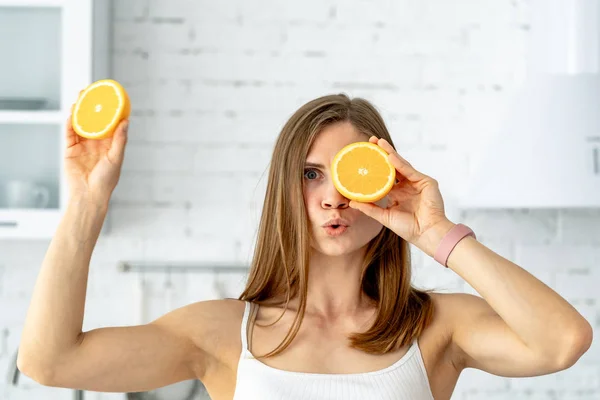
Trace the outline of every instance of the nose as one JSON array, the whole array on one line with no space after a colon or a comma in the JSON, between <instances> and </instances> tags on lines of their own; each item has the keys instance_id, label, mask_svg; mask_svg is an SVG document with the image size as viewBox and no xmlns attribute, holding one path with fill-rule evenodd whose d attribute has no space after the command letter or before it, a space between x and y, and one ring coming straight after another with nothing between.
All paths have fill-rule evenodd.
<instances>
[{"instance_id":1,"label":"nose","mask_svg":"<svg viewBox=\"0 0 600 400\"><path fill-rule=\"evenodd\" d=\"M330 208L349 208L349 199L341 195L334 186L331 180L327 185L322 201L322 207L327 209Z\"/></svg>"}]
</instances>

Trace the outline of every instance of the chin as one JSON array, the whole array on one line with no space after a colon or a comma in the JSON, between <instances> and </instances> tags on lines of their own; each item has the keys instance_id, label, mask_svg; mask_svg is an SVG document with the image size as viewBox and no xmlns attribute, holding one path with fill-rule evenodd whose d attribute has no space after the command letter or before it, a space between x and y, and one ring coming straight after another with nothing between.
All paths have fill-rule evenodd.
<instances>
[{"instance_id":1,"label":"chin","mask_svg":"<svg viewBox=\"0 0 600 400\"><path fill-rule=\"evenodd\" d=\"M331 256L339 256L353 253L361 249L364 245L368 244L368 240L366 243L358 243L355 241L332 241L326 237L321 240L316 246L312 246L314 249L324 255Z\"/></svg>"},{"instance_id":2,"label":"chin","mask_svg":"<svg viewBox=\"0 0 600 400\"><path fill-rule=\"evenodd\" d=\"M341 249L330 249L320 248L315 250L323 256L331 257L335 257L344 256L347 255L352 253L349 251L345 251Z\"/></svg>"}]
</instances>

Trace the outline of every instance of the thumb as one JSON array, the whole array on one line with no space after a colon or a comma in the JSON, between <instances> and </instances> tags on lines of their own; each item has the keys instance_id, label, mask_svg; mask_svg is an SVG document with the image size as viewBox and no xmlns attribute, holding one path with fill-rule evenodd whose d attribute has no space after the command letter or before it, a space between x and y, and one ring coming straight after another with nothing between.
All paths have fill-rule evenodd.
<instances>
[{"instance_id":1,"label":"thumb","mask_svg":"<svg viewBox=\"0 0 600 400\"><path fill-rule=\"evenodd\" d=\"M349 204L350 208L356 209L362 212L366 215L374 219L383 224L384 209L372 203L365 203L351 200Z\"/></svg>"},{"instance_id":2,"label":"thumb","mask_svg":"<svg viewBox=\"0 0 600 400\"><path fill-rule=\"evenodd\" d=\"M117 164L121 164L123 162L125 146L126 146L128 136L129 120L122 120L119 124L113 137L112 143L108 153L108 156L111 161Z\"/></svg>"}]
</instances>

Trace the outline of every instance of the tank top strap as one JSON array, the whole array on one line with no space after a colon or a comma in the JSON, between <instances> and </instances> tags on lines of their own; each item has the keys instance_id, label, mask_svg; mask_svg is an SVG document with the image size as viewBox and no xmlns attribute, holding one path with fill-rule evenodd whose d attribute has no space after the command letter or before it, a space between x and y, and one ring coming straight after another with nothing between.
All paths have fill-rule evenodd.
<instances>
[{"instance_id":1,"label":"tank top strap","mask_svg":"<svg viewBox=\"0 0 600 400\"><path fill-rule=\"evenodd\" d=\"M251 353L252 345L252 339L253 335L254 325L257 315L259 306L255 303L250 303L250 309L249 316L247 324L247 350L249 354L253 354Z\"/></svg>"},{"instance_id":2,"label":"tank top strap","mask_svg":"<svg viewBox=\"0 0 600 400\"><path fill-rule=\"evenodd\" d=\"M247 301L245 303L245 308L241 324L241 334L242 352L244 351L248 351L247 333L247 329L250 312L250 309L251 303Z\"/></svg>"},{"instance_id":3,"label":"tank top strap","mask_svg":"<svg viewBox=\"0 0 600 400\"><path fill-rule=\"evenodd\" d=\"M256 317L258 310L258 305L248 301L245 301L245 309L242 320L241 329L241 333L242 353L246 352L251 355L251 348L252 344L251 342L254 325L254 321Z\"/></svg>"}]
</instances>

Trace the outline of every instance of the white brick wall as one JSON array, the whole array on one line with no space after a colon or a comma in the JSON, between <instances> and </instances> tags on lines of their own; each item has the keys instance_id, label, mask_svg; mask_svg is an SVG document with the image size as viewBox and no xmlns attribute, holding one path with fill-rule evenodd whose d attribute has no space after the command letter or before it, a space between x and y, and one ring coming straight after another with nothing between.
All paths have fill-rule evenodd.
<instances>
[{"instance_id":1,"label":"white brick wall","mask_svg":"<svg viewBox=\"0 0 600 400\"><path fill-rule=\"evenodd\" d=\"M92 260L85 328L141 323L166 311L163 274L118 273L116 266L120 260L246 262L250 257L265 186L265 175L274 141L285 120L304 102L323 94L342 91L372 100L385 117L399 150L419 169L439 179L450 219L472 225L483 243L527 269L571 301L597 327L600 278L600 212L551 210L475 212L459 213L453 208L469 168L468 145L486 139L500 118L509 92L522 79L527 55L525 49L529 19L528 0L385 0L225 1L203 0L129 0L114 2L113 76L126 86L132 98L133 110L129 144L122 177L113 199L106 231L102 234ZM468 369L460 378L453 400L496 399L600 399L600 348L597 339L588 353L571 369L544 377L507 379ZM18 340L33 283L49 242L43 241L4 241L0 245L0 372L3 377ZM240 276L190 274L171 275L176 291L174 306L218 296L215 284L224 284L232 297L241 289ZM475 293L462 279L418 251L414 253L415 283L421 286ZM0 381L0 399L71 399L70 390L44 388L22 376L20 387L12 388ZM86 399L117 399L123 396L88 392ZM143 281L145 301L140 301Z\"/></svg>"}]
</instances>

